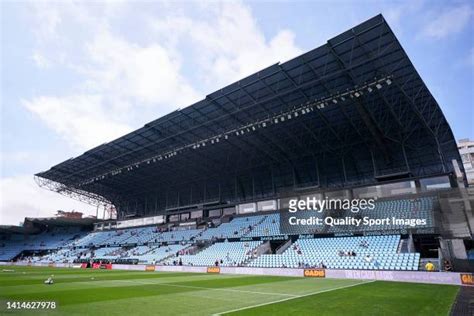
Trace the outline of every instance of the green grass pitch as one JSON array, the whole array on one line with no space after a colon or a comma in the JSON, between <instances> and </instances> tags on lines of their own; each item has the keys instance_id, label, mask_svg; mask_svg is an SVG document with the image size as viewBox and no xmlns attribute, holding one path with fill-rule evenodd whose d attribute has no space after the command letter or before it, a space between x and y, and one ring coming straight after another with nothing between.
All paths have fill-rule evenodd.
<instances>
[{"instance_id":1,"label":"green grass pitch","mask_svg":"<svg viewBox=\"0 0 474 316\"><path fill-rule=\"evenodd\" d=\"M262 276L225 275L182 273L148 272L138 272L111 270L95 270L23 267L2 267L2 269L13 269L14 272L0 272L0 315L216 315L399 315L447 315L459 289L457 286L371 281ZM57 303L56 310L7 310L7 301L53 301ZM56 284L46 286L43 281L52 274Z\"/></svg>"}]
</instances>

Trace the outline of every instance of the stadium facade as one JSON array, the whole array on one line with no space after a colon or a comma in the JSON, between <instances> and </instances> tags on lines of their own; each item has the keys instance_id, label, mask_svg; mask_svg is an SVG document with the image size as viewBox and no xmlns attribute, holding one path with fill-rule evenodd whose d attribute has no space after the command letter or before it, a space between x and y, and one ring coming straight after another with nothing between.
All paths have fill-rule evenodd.
<instances>
[{"instance_id":1,"label":"stadium facade","mask_svg":"<svg viewBox=\"0 0 474 316\"><path fill-rule=\"evenodd\" d=\"M454 160L462 173L463 167L452 132L438 104L422 80L386 21L379 15L331 39L324 45L282 64L278 63L208 95L205 99L146 124L141 128L120 138L92 149L36 175L39 185L94 204L114 204L119 217L165 214L187 209L204 210L232 207L240 203L287 197L303 190L319 192L387 183L399 180L418 180L423 178L454 175Z\"/></svg>"},{"instance_id":2,"label":"stadium facade","mask_svg":"<svg viewBox=\"0 0 474 316\"><path fill-rule=\"evenodd\" d=\"M93 228L90 222L70 226L64 221L29 220L30 225L44 232L31 237L13 237L11 229L0 254L0 261L31 256L29 260L61 263L100 261L148 264L198 266L277 268L326 267L338 275L337 269L415 271L424 267L424 260L436 260L437 269L443 270L443 259L452 260L455 270L466 271L474 269L468 257L474 254L472 241L474 222L472 191L467 190L463 166L452 131L441 110L383 17L379 15L329 40L326 44L282 64L275 64L209 95L203 100L146 124L138 130L88 151L35 175L38 185L98 206L113 207L117 212L118 219L96 222ZM359 228L349 225L309 230L287 226L285 221L290 199L306 197L329 198L378 198L372 213L358 213L379 219L392 215L402 219L423 219L426 223L422 228L402 223ZM344 219L349 213L330 214ZM323 215L308 213L308 217L317 218Z\"/></svg>"}]
</instances>

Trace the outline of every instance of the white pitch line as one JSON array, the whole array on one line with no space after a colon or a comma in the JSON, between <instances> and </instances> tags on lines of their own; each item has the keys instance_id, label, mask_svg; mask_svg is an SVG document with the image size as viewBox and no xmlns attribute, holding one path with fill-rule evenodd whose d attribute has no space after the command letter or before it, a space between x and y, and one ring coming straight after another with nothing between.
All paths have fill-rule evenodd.
<instances>
[{"instance_id":1,"label":"white pitch line","mask_svg":"<svg viewBox=\"0 0 474 316\"><path fill-rule=\"evenodd\" d=\"M295 299L309 296L323 293L337 290L356 286L363 284L366 284L371 283L376 281L374 280L366 282L361 282L354 284L338 287L325 290L318 291L302 295L296 295L293 297L286 298L274 301L248 306L236 309L226 311L219 313L212 314L212 316L219 316L221 315L239 311L268 305Z\"/></svg>"},{"instance_id":2,"label":"white pitch line","mask_svg":"<svg viewBox=\"0 0 474 316\"><path fill-rule=\"evenodd\" d=\"M298 295L282 293L260 292L258 291L250 291L234 289L224 288L213 288L194 286L183 285L168 283L143 282L138 281L134 280L120 280L120 281L144 284L152 285L165 286L196 289L207 290L221 291L236 292L265 295L280 296L286 296L290 298L296 298L300 296Z\"/></svg>"}]
</instances>

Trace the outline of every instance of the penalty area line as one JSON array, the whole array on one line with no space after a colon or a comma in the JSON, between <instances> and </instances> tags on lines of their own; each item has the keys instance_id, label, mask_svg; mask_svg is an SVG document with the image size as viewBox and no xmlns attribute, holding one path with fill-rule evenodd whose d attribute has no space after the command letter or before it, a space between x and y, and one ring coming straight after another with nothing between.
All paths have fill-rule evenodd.
<instances>
[{"instance_id":1,"label":"penalty area line","mask_svg":"<svg viewBox=\"0 0 474 316\"><path fill-rule=\"evenodd\" d=\"M226 311L218 313L212 314L212 316L218 316L230 313L248 309L264 306L296 299L309 296L338 290L352 287L364 284L375 282L377 280L372 280L365 282L361 282L354 284L337 287L305 294L301 295L296 295L293 297L284 298L279 300L272 301L244 307Z\"/></svg>"}]
</instances>

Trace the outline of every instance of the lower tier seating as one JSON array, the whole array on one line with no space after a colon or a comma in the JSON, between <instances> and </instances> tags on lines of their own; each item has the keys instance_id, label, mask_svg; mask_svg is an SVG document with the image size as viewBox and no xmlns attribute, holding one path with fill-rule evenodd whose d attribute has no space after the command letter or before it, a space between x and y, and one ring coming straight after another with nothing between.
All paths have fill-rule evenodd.
<instances>
[{"instance_id":1,"label":"lower tier seating","mask_svg":"<svg viewBox=\"0 0 474 316\"><path fill-rule=\"evenodd\" d=\"M194 255L184 255L177 258L172 258L167 261L168 264L172 264L172 262L181 260L183 265L204 266L214 266L217 260L219 266L239 266L244 264L244 262L250 258L254 249L262 243L261 241L247 241L245 242L222 242L214 244L211 246Z\"/></svg>"},{"instance_id":2,"label":"lower tier seating","mask_svg":"<svg viewBox=\"0 0 474 316\"><path fill-rule=\"evenodd\" d=\"M173 244L175 245L160 246L151 248L147 246L140 246L128 251L127 255L122 258L129 259L138 259L140 263L145 263L149 264L153 263L157 263L168 257L173 256L173 257L179 252L188 247L190 245L184 244Z\"/></svg>"},{"instance_id":3,"label":"lower tier seating","mask_svg":"<svg viewBox=\"0 0 474 316\"><path fill-rule=\"evenodd\" d=\"M417 253L397 253L397 249L400 241L400 235L393 235L389 236L351 237L306 239L298 240L281 254L267 255L261 255L247 265L254 267L286 267L290 268L307 267L324 267L336 269L366 269L389 270L418 270L418 263L421 256Z\"/></svg>"}]
</instances>

